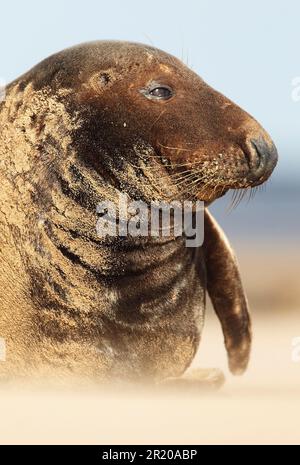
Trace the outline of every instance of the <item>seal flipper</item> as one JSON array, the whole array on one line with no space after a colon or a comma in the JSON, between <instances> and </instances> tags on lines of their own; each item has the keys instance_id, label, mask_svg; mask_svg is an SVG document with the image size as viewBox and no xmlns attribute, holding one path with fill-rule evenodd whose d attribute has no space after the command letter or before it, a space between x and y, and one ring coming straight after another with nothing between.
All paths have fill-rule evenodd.
<instances>
[{"instance_id":1,"label":"seal flipper","mask_svg":"<svg viewBox=\"0 0 300 465\"><path fill-rule=\"evenodd\" d=\"M236 258L224 233L207 209L205 211L205 238L203 247L204 249L207 273L207 289L214 308L222 326L230 371L234 374L242 374L245 370L248 364L251 346L251 323L248 308L247 300L243 288Z\"/></svg>"}]
</instances>

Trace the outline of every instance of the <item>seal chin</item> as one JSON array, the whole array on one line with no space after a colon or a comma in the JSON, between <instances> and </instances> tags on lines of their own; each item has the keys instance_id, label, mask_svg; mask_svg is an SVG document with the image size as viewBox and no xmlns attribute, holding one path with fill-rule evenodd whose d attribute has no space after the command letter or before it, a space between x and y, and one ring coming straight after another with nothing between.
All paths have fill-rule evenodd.
<instances>
[{"instance_id":1,"label":"seal chin","mask_svg":"<svg viewBox=\"0 0 300 465\"><path fill-rule=\"evenodd\" d=\"M205 206L209 206L211 204L216 200L222 197L228 192L229 188L220 187L215 189L204 192L200 190L198 194L196 194L196 198L201 201L205 202Z\"/></svg>"}]
</instances>

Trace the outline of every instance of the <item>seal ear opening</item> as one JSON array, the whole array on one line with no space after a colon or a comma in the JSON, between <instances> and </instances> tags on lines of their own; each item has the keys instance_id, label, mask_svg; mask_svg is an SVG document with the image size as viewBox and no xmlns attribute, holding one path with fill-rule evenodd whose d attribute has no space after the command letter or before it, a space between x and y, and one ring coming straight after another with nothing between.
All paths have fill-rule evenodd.
<instances>
[{"instance_id":1,"label":"seal ear opening","mask_svg":"<svg viewBox=\"0 0 300 465\"><path fill-rule=\"evenodd\" d=\"M112 79L109 73L107 72L102 72L99 77L99 82L100 80L101 85L105 86L109 84L109 83Z\"/></svg>"},{"instance_id":2,"label":"seal ear opening","mask_svg":"<svg viewBox=\"0 0 300 465\"><path fill-rule=\"evenodd\" d=\"M118 77L115 70L113 69L104 69L92 75L90 79L89 78L88 86L90 86L99 94L100 94L111 87L114 84Z\"/></svg>"},{"instance_id":3,"label":"seal ear opening","mask_svg":"<svg viewBox=\"0 0 300 465\"><path fill-rule=\"evenodd\" d=\"M224 337L224 341L228 356L229 369L233 374L238 375L242 374L247 367L249 359L251 346L251 323L248 308L248 303L243 288L237 262L235 256L225 235L214 219L206 209L205 212L205 238L203 246L206 264L207 276L207 289L215 311L220 321Z\"/></svg>"}]
</instances>

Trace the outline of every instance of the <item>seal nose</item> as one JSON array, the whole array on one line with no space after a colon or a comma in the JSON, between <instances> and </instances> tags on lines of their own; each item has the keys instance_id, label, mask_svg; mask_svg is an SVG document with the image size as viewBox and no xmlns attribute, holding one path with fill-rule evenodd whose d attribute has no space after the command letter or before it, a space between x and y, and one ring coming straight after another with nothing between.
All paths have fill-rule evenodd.
<instances>
[{"instance_id":1,"label":"seal nose","mask_svg":"<svg viewBox=\"0 0 300 465\"><path fill-rule=\"evenodd\" d=\"M278 160L278 153L274 143L270 140L267 141L263 136L259 136L258 138L250 140L247 145L246 155L248 159L249 166L251 171L251 176L255 180L264 177L265 179L270 176L276 165Z\"/></svg>"}]
</instances>

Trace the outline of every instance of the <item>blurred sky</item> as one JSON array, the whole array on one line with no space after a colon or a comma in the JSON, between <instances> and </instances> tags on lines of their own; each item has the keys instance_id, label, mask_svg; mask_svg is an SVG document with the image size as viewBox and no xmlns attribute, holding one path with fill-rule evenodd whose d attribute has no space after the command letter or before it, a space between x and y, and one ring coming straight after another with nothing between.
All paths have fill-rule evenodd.
<instances>
[{"instance_id":1,"label":"blurred sky","mask_svg":"<svg viewBox=\"0 0 300 465\"><path fill-rule=\"evenodd\" d=\"M210 84L240 105L258 119L271 134L278 147L280 155L280 164L275 177L299 180L300 160L300 100L296 103L292 98L292 79L299 77L300 86L300 0L254 0L247 2L236 0L154 0L150 2L141 0L50 0L43 2L35 0L1 2L1 20L0 39L1 55L0 76L8 81L16 77L50 54L77 43L98 39L121 39L152 44L181 58L187 63Z\"/></svg>"}]
</instances>

